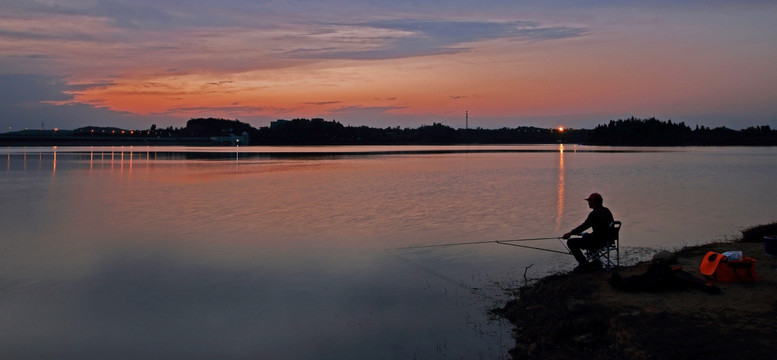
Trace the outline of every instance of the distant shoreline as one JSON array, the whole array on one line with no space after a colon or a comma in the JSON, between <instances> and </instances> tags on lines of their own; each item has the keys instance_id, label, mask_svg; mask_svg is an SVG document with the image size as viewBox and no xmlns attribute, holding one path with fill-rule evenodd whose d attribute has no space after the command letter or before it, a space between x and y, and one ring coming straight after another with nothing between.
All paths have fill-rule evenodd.
<instances>
[{"instance_id":1,"label":"distant shoreline","mask_svg":"<svg viewBox=\"0 0 777 360\"><path fill-rule=\"evenodd\" d=\"M90 138L86 139L71 137L43 138L15 137L0 135L0 147L51 146L73 147L84 146L197 146L207 147L236 146L232 144L217 143L205 138L189 138L171 139L149 138L126 139L104 138ZM630 147L654 148L661 147L713 147L720 146L743 147L770 147L777 146L777 144L763 144L759 143L749 144L692 144L670 145L657 144L653 145L637 144L608 144L565 142L548 142L544 143L528 142L473 143L438 143L434 142L422 143L387 143L383 142L369 143L290 143L248 144L240 145L241 147L260 146L464 146L491 145L495 146L504 145L572 145L595 146Z\"/></svg>"},{"instance_id":2,"label":"distant shoreline","mask_svg":"<svg viewBox=\"0 0 777 360\"><path fill-rule=\"evenodd\" d=\"M299 119L274 121L270 127L256 128L236 120L201 118L188 121L186 127L161 129L154 126L146 130L130 130L108 127L86 127L73 130L25 130L0 134L0 146L83 146L120 145L199 146L248 145L271 146L311 145L317 146L394 145L489 145L570 144L616 146L663 147L686 146L777 146L777 131L768 126L759 126L737 131L726 128L710 128L698 125L694 130L683 123L666 122L655 119L631 119L612 121L606 125L600 125L593 129L543 128L528 126L497 129L457 129L437 123L416 128L377 128L345 126L335 121Z\"/></svg>"},{"instance_id":3,"label":"distant shoreline","mask_svg":"<svg viewBox=\"0 0 777 360\"><path fill-rule=\"evenodd\" d=\"M0 134L0 146L127 146L136 145L163 146L219 146L208 139L197 138L179 139L157 138L142 138L120 139L109 137L92 137L88 138L69 136L40 137L20 136L9 136Z\"/></svg>"}]
</instances>

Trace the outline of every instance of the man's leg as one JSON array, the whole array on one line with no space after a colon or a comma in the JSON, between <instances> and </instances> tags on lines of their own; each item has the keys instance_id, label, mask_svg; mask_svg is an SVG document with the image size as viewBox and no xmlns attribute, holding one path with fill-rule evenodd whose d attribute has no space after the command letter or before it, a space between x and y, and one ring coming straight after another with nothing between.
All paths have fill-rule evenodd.
<instances>
[{"instance_id":1,"label":"man's leg","mask_svg":"<svg viewBox=\"0 0 777 360\"><path fill-rule=\"evenodd\" d=\"M587 263L586 257L583 255L582 250L585 246L586 242L586 236L578 238L571 238L567 240L567 245L570 251L581 266Z\"/></svg>"},{"instance_id":2,"label":"man's leg","mask_svg":"<svg viewBox=\"0 0 777 360\"><path fill-rule=\"evenodd\" d=\"M575 268L575 271L581 272L593 270L600 268L602 264L595 260L589 263L582 251L583 249L590 250L596 250L604 246L604 244L596 239L589 233L585 233L579 238L572 238L568 240L567 245L570 250L579 264L579 266Z\"/></svg>"}]
</instances>

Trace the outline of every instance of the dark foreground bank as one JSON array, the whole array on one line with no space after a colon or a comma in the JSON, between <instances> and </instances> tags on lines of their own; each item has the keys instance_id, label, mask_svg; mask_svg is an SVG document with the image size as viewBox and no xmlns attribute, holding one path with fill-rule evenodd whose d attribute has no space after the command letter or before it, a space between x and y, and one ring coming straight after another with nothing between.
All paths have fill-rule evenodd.
<instances>
[{"instance_id":1,"label":"dark foreground bank","mask_svg":"<svg viewBox=\"0 0 777 360\"><path fill-rule=\"evenodd\" d=\"M722 290L714 295L694 288L648 292L629 292L617 290L610 284L612 272L603 271L585 274L563 274L550 276L520 290L520 297L493 312L506 318L514 324L515 347L510 354L516 359L689 359L712 358L758 359L773 358L777 352L777 258L765 255L762 234L769 231L777 232L777 223L744 230L742 239L732 242L725 242L685 248L675 253L672 259L673 266L680 266L685 271L701 279L699 266L704 255L709 251L721 252L740 250L744 255L757 259L756 270L759 281L754 283L730 282L711 282ZM616 271L623 277L644 274L651 263L646 262Z\"/></svg>"}]
</instances>

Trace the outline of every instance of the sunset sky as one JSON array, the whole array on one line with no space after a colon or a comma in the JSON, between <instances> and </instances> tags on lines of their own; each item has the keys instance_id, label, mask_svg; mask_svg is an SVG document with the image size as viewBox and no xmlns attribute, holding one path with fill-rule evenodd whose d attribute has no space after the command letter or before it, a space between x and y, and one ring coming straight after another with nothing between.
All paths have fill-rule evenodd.
<instances>
[{"instance_id":1,"label":"sunset sky","mask_svg":"<svg viewBox=\"0 0 777 360\"><path fill-rule=\"evenodd\" d=\"M267 126L271 120L319 117L349 125L417 127L435 122L462 129L468 110L470 127L494 128L523 126L592 128L615 118L652 117L689 124L738 129L758 125L777 127L777 1L692 1L670 0L647 1L563 0L535 1L354 1L144 0L1 0L0 5L0 131L45 127L69 129L91 125L144 129L152 125L182 127L192 117L217 117L242 120L256 127Z\"/></svg>"}]
</instances>

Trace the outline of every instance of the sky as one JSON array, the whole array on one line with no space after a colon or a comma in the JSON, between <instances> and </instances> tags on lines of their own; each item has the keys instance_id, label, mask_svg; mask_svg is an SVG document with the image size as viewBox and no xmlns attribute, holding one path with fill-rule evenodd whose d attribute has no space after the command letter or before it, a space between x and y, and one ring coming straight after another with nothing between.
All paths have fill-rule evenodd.
<instances>
[{"instance_id":1,"label":"sky","mask_svg":"<svg viewBox=\"0 0 777 360\"><path fill-rule=\"evenodd\" d=\"M72 129L84 126L116 126L131 130L184 125L188 119L200 117L234 118L260 128L277 119L322 118L353 126L412 128L437 123L463 129L469 113L469 127L496 128L521 126L591 128L622 117L655 118L694 125L739 129L766 124L777 129L777 1L590 0L502 1L348 1L150 0L1 0L0 5L0 132L44 128Z\"/></svg>"}]
</instances>

